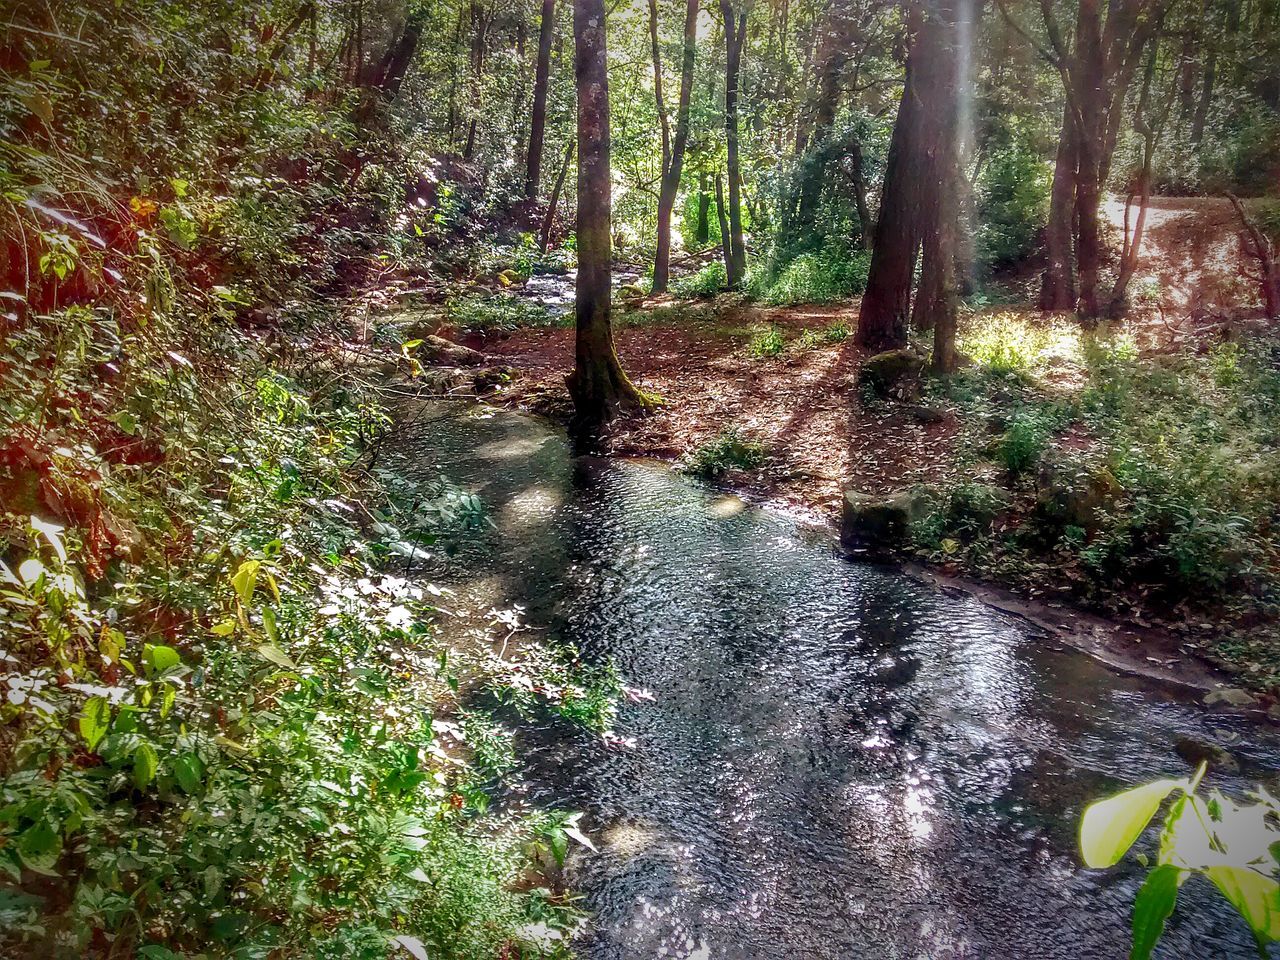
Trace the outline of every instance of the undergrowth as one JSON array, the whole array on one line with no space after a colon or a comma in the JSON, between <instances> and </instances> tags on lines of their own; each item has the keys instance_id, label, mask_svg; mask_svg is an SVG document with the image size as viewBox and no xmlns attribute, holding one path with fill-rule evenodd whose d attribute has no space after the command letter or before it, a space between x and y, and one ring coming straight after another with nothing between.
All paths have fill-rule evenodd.
<instances>
[{"instance_id":1,"label":"undergrowth","mask_svg":"<svg viewBox=\"0 0 1280 960\"><path fill-rule=\"evenodd\" d=\"M726 429L708 442L698 447L685 457L683 466L686 471L696 476L715 478L732 469L752 470L762 465L767 457L763 445L744 436L736 429Z\"/></svg>"}]
</instances>

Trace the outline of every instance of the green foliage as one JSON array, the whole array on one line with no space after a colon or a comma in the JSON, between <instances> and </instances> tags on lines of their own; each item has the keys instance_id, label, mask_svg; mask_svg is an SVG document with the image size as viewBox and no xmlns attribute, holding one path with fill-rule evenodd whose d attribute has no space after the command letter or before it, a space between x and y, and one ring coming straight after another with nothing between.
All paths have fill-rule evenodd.
<instances>
[{"instance_id":1,"label":"green foliage","mask_svg":"<svg viewBox=\"0 0 1280 960\"><path fill-rule=\"evenodd\" d=\"M773 358L782 354L785 349L786 341L780 329L775 326L770 326L753 334L747 345L747 351L750 356L757 359Z\"/></svg>"},{"instance_id":2,"label":"green foliage","mask_svg":"<svg viewBox=\"0 0 1280 960\"><path fill-rule=\"evenodd\" d=\"M696 273L676 281L672 285L672 291L675 296L683 298L702 298L713 297L725 289L728 281L723 261L713 259Z\"/></svg>"},{"instance_id":3,"label":"green foliage","mask_svg":"<svg viewBox=\"0 0 1280 960\"><path fill-rule=\"evenodd\" d=\"M989 271L1012 267L1024 261L1034 253L1048 215L1051 169L1038 152L1022 137L1001 148L996 148L981 177L978 203L977 256L984 269Z\"/></svg>"},{"instance_id":4,"label":"green foliage","mask_svg":"<svg viewBox=\"0 0 1280 960\"><path fill-rule=\"evenodd\" d=\"M751 470L756 469L764 463L766 456L765 448L758 442L744 437L736 429L726 429L710 441L687 455L684 460L684 469L694 475L709 478L717 477L732 469Z\"/></svg>"},{"instance_id":5,"label":"green foliage","mask_svg":"<svg viewBox=\"0 0 1280 960\"><path fill-rule=\"evenodd\" d=\"M980 314L965 324L958 339L959 349L976 362L980 370L988 373L1023 377L1044 371L1047 366L1059 360L1074 361L1079 353L1079 332L1072 326L1033 320L1011 313Z\"/></svg>"},{"instance_id":6,"label":"green foliage","mask_svg":"<svg viewBox=\"0 0 1280 960\"><path fill-rule=\"evenodd\" d=\"M1280 939L1280 885L1277 881L1276 843L1280 843L1280 805L1262 788L1252 795L1256 803L1241 806L1215 789L1202 796L1199 789L1205 769L1203 765L1190 780L1158 780L1092 803L1082 815L1079 838L1082 858L1088 867L1103 868L1115 865L1140 838L1171 793L1179 794L1165 814L1156 859L1137 895L1133 915L1131 960L1148 960L1175 908L1179 888L1192 876L1201 876L1211 882L1247 924L1257 943L1260 955L1266 955L1268 945Z\"/></svg>"},{"instance_id":7,"label":"green foliage","mask_svg":"<svg viewBox=\"0 0 1280 960\"><path fill-rule=\"evenodd\" d=\"M466 296L454 298L447 303L446 314L448 322L456 328L474 331L510 331L518 329L557 326L571 326L573 322L572 314L556 315L540 304L516 295L506 293L483 296Z\"/></svg>"},{"instance_id":8,"label":"green foliage","mask_svg":"<svg viewBox=\"0 0 1280 960\"><path fill-rule=\"evenodd\" d=\"M1049 444L1053 428L1052 420L1037 409L1028 407L1018 410L1011 418L1008 427L996 445L996 458L1010 474L1021 475L1035 467L1039 462Z\"/></svg>"},{"instance_id":9,"label":"green foliage","mask_svg":"<svg viewBox=\"0 0 1280 960\"><path fill-rule=\"evenodd\" d=\"M829 303L855 296L865 291L870 264L870 253L860 250L852 251L837 243L817 252L803 253L783 264L770 269L753 271L748 280L748 292L755 299L772 306L784 306L808 303Z\"/></svg>"}]
</instances>

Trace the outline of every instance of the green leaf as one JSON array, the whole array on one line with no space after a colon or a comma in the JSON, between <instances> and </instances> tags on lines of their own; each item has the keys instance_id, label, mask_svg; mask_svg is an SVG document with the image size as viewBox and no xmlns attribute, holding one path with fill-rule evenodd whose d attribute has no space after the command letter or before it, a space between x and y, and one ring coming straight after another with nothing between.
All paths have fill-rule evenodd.
<instances>
[{"instance_id":1,"label":"green leaf","mask_svg":"<svg viewBox=\"0 0 1280 960\"><path fill-rule=\"evenodd\" d=\"M296 663L289 657L287 653L277 646L270 643L265 643L257 647L257 651L263 658L287 669L294 670L298 669Z\"/></svg>"},{"instance_id":2,"label":"green leaf","mask_svg":"<svg viewBox=\"0 0 1280 960\"><path fill-rule=\"evenodd\" d=\"M271 608L267 607L262 610L264 630L269 640L274 644L278 644L278 633L276 616L274 612Z\"/></svg>"},{"instance_id":3,"label":"green leaf","mask_svg":"<svg viewBox=\"0 0 1280 960\"><path fill-rule=\"evenodd\" d=\"M147 644L144 649L144 660L154 673L161 673L181 663L181 656L174 648L166 645L155 645Z\"/></svg>"},{"instance_id":4,"label":"green leaf","mask_svg":"<svg viewBox=\"0 0 1280 960\"><path fill-rule=\"evenodd\" d=\"M1182 781L1166 779L1132 789L1092 804L1085 810L1081 823L1079 841L1084 864L1093 868L1110 867L1119 861L1146 828L1169 793L1183 785Z\"/></svg>"},{"instance_id":5,"label":"green leaf","mask_svg":"<svg viewBox=\"0 0 1280 960\"><path fill-rule=\"evenodd\" d=\"M46 823L42 822L31 826L19 836L17 842L17 849L23 863L27 868L46 876L56 876L54 869L62 851L62 836Z\"/></svg>"},{"instance_id":6,"label":"green leaf","mask_svg":"<svg viewBox=\"0 0 1280 960\"><path fill-rule=\"evenodd\" d=\"M231 578L231 584L242 604L249 604L255 589L261 564L261 560L251 559L243 562Z\"/></svg>"},{"instance_id":7,"label":"green leaf","mask_svg":"<svg viewBox=\"0 0 1280 960\"><path fill-rule=\"evenodd\" d=\"M198 793L202 784L204 772L204 766L198 756L193 753L188 753L178 758L173 769L177 781L182 790L191 796Z\"/></svg>"},{"instance_id":8,"label":"green leaf","mask_svg":"<svg viewBox=\"0 0 1280 960\"><path fill-rule=\"evenodd\" d=\"M1186 871L1171 864L1164 864L1151 871L1139 891L1135 900L1132 922L1133 939L1129 960L1148 960L1175 906L1179 887L1187 875Z\"/></svg>"},{"instance_id":9,"label":"green leaf","mask_svg":"<svg viewBox=\"0 0 1280 960\"><path fill-rule=\"evenodd\" d=\"M93 751L106 733L109 727L111 719L111 709L108 701L102 697L91 697L84 705L79 718L79 731L89 750Z\"/></svg>"},{"instance_id":10,"label":"green leaf","mask_svg":"<svg viewBox=\"0 0 1280 960\"><path fill-rule=\"evenodd\" d=\"M1248 868L1233 866L1211 866L1204 871L1208 877L1236 908L1258 937L1269 941L1280 940L1280 886L1275 879Z\"/></svg>"},{"instance_id":11,"label":"green leaf","mask_svg":"<svg viewBox=\"0 0 1280 960\"><path fill-rule=\"evenodd\" d=\"M133 780L136 787L141 790L154 780L158 771L159 761L158 755L154 747L149 743L144 742L138 746L134 753L133 764Z\"/></svg>"}]
</instances>

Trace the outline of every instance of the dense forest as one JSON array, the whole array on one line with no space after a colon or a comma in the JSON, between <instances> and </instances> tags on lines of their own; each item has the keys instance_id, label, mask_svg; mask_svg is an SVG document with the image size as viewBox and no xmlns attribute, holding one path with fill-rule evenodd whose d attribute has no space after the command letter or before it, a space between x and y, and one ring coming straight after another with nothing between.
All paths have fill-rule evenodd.
<instances>
[{"instance_id":1,"label":"dense forest","mask_svg":"<svg viewBox=\"0 0 1280 960\"><path fill-rule=\"evenodd\" d=\"M1280 0L0 0L0 956L101 958L1034 957L1265 956L1280 931L1280 143Z\"/></svg>"}]
</instances>

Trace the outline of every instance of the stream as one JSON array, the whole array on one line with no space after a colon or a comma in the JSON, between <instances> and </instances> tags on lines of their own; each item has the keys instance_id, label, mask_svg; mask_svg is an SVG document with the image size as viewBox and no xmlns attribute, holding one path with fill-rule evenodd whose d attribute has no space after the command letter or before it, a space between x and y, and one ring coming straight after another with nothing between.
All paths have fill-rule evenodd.
<instances>
[{"instance_id":1,"label":"stream","mask_svg":"<svg viewBox=\"0 0 1280 960\"><path fill-rule=\"evenodd\" d=\"M397 470L425 481L444 475L483 498L495 526L429 563L425 576L457 591L452 609L520 605L531 629L572 642L590 659L614 661L625 685L653 692L654 702L622 702L614 728L624 747L558 720L519 728L517 751L526 761L508 798L585 811L581 826L600 849L575 848L565 877L594 916L576 947L589 960L905 958L1123 958L1128 952L1130 907L1144 871L1130 859L1108 872L1080 868L1074 839L1080 811L1089 800L1140 781L1190 772L1173 748L1179 736L1223 742L1242 764L1240 776L1210 775L1210 782L1236 794L1280 768L1280 740L1273 730L1227 714L1209 714L1184 694L1115 673L973 599L944 595L893 570L844 560L833 552L831 535L718 492L654 463L573 457L562 432L539 420L508 411L460 405L405 419L392 455ZM1205 881L1188 881L1157 954L1164 958L1257 957L1243 922Z\"/></svg>"}]
</instances>

